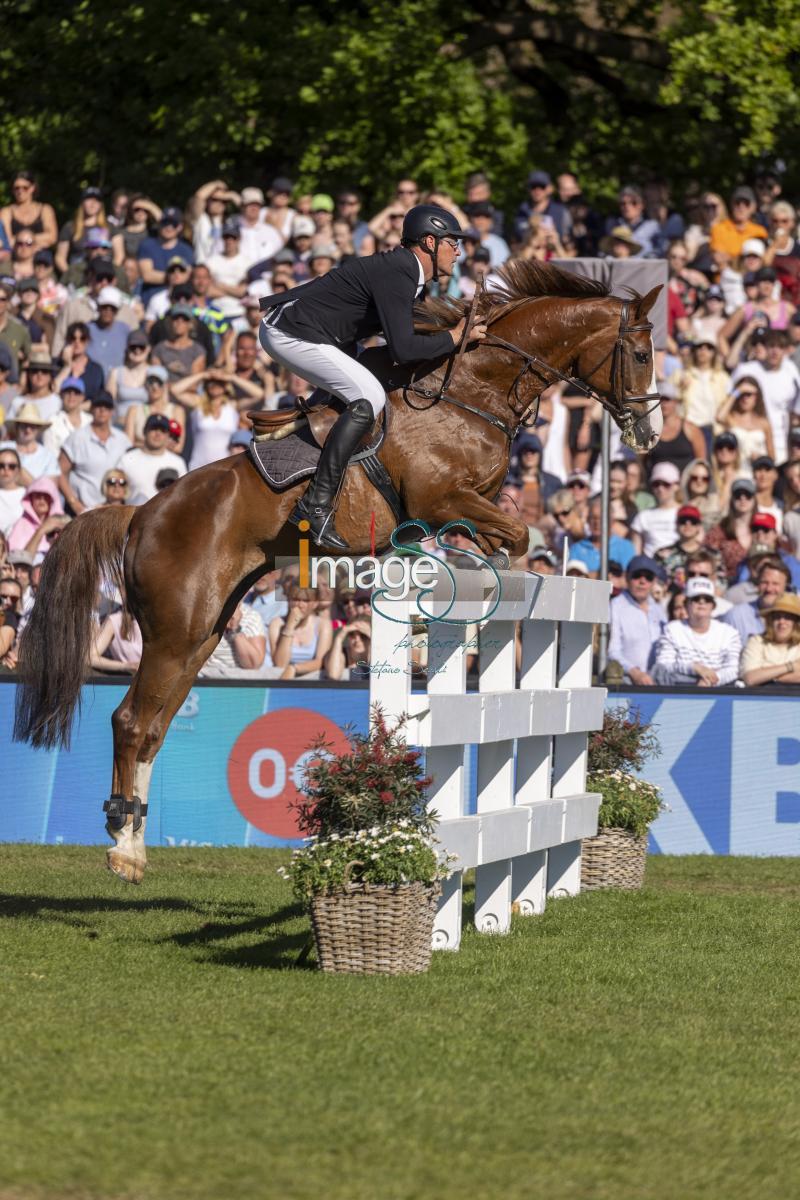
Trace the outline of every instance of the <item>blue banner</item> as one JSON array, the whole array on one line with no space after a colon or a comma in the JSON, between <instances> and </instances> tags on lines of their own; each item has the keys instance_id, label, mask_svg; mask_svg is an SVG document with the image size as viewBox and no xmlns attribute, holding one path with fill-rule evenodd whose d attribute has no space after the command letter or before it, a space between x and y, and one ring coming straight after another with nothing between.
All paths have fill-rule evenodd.
<instances>
[{"instance_id":1,"label":"blue banner","mask_svg":"<svg viewBox=\"0 0 800 1200\"><path fill-rule=\"evenodd\" d=\"M320 735L335 750L345 748L343 725L365 730L368 713L368 691L343 687L305 687L295 684L279 687L196 685L175 719L154 769L149 800L148 843L166 845L286 845L298 837L293 815L311 742ZM663 753L644 773L661 788L669 810L653 825L650 852L777 855L800 855L800 738L795 699L736 691L723 695L686 694L638 693L613 695L608 704L630 703L656 725ZM70 751L39 751L11 742L15 684L0 683L0 729L5 781L0 809L0 841L95 843L104 840L102 803L111 790L112 744L110 716L124 695L125 685L87 685ZM468 756L470 809L474 806L475 782L474 753Z\"/></svg>"}]
</instances>

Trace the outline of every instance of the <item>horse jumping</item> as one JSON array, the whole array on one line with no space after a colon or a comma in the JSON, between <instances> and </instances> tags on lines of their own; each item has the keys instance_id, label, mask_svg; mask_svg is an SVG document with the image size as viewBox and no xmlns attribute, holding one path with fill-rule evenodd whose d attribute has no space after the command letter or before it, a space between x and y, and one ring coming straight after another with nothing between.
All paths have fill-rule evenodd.
<instances>
[{"instance_id":1,"label":"horse jumping","mask_svg":"<svg viewBox=\"0 0 800 1200\"><path fill-rule=\"evenodd\" d=\"M145 835L148 786L155 756L199 669L217 645L232 613L255 579L272 567L276 556L296 553L298 533L288 519L308 483L270 493L245 454L195 470L141 507L101 507L74 519L45 558L36 602L21 641L15 737L43 747L66 745L86 672L97 591L103 577L118 581L143 634L142 660L125 697L113 716L114 755L111 799L107 801L108 867L124 881L140 883L146 866ZM457 519L471 521L479 548L503 563L527 551L528 527L494 506L508 468L512 438L545 388L560 378L575 378L612 413L627 443L643 453L655 446L661 429L649 311L660 289L625 300L609 295L606 286L535 262L511 262L500 270L505 290L480 297L480 319L490 327L485 341L441 363L410 389L392 391L390 430L378 455L409 515L435 527ZM377 547L387 547L396 523L391 507L356 464L348 467L335 521L354 555L369 553L372 513ZM463 318L466 305L430 300L424 308L424 328L448 328Z\"/></svg>"}]
</instances>

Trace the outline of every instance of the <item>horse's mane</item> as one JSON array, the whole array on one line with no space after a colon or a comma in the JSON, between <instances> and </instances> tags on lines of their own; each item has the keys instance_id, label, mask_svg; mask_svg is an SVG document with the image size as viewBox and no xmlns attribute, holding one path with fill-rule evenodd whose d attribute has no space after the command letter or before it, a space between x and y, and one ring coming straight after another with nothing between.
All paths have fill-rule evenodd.
<instances>
[{"instance_id":1,"label":"horse's mane","mask_svg":"<svg viewBox=\"0 0 800 1200\"><path fill-rule=\"evenodd\" d=\"M537 260L510 259L495 272L502 284L489 292L484 292L480 305L481 319L493 322L531 298L556 297L580 299L606 298L611 294L609 285ZM444 298L429 298L416 308L416 327L423 332L432 332L450 329L464 316L469 304L467 300Z\"/></svg>"}]
</instances>

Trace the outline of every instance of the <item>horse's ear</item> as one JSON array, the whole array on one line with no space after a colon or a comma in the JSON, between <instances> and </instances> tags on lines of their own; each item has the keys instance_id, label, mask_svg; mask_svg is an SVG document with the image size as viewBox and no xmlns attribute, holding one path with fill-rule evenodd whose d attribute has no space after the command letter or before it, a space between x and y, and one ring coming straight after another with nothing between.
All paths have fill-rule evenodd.
<instances>
[{"instance_id":1,"label":"horse's ear","mask_svg":"<svg viewBox=\"0 0 800 1200\"><path fill-rule=\"evenodd\" d=\"M635 303L634 310L635 316L637 320L644 320L655 302L664 285L658 285L652 289Z\"/></svg>"}]
</instances>

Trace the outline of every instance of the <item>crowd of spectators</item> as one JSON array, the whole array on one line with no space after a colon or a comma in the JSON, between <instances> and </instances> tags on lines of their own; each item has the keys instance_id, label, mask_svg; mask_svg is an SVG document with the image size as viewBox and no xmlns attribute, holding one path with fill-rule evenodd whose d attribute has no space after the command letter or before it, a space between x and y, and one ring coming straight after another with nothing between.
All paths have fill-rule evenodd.
<instances>
[{"instance_id":1,"label":"crowd of spectators","mask_svg":"<svg viewBox=\"0 0 800 1200\"><path fill-rule=\"evenodd\" d=\"M668 271L668 343L657 364L665 431L645 461L629 455L615 436L609 482L611 612L608 680L646 685L800 683L800 247L795 209L782 194L780 174L767 170L726 197L697 188L675 203L663 180L622 187L612 211L601 211L585 196L575 173L533 170L509 214L494 205L491 182L481 171L468 176L461 196L421 191L414 179L398 179L386 204L370 216L355 189L304 194L285 177L237 191L225 180L208 181L180 209L127 190L83 189L72 212L51 204L26 170L12 179L12 201L0 213L0 668L14 670L18 638L33 603L42 560L69 520L98 505L146 502L189 470L247 449L250 409L292 407L311 390L307 382L271 363L258 344L259 297L321 277L347 259L397 247L405 212L423 199L447 206L468 232L447 294L467 298L511 256L545 261L573 256L665 259ZM522 516L530 532L529 552L515 566L535 572L599 576L601 535L600 406L566 384L545 391L535 429L520 433L498 506ZM300 588L290 569L286 578L265 574L237 610L203 673L271 678L359 678L369 657L370 595L349 592L340 579L313 590ZM99 597L93 667L130 672L142 652L139 633L118 595ZM414 668L425 670L424 638ZM463 540L454 533L450 552L456 558Z\"/></svg>"}]
</instances>

